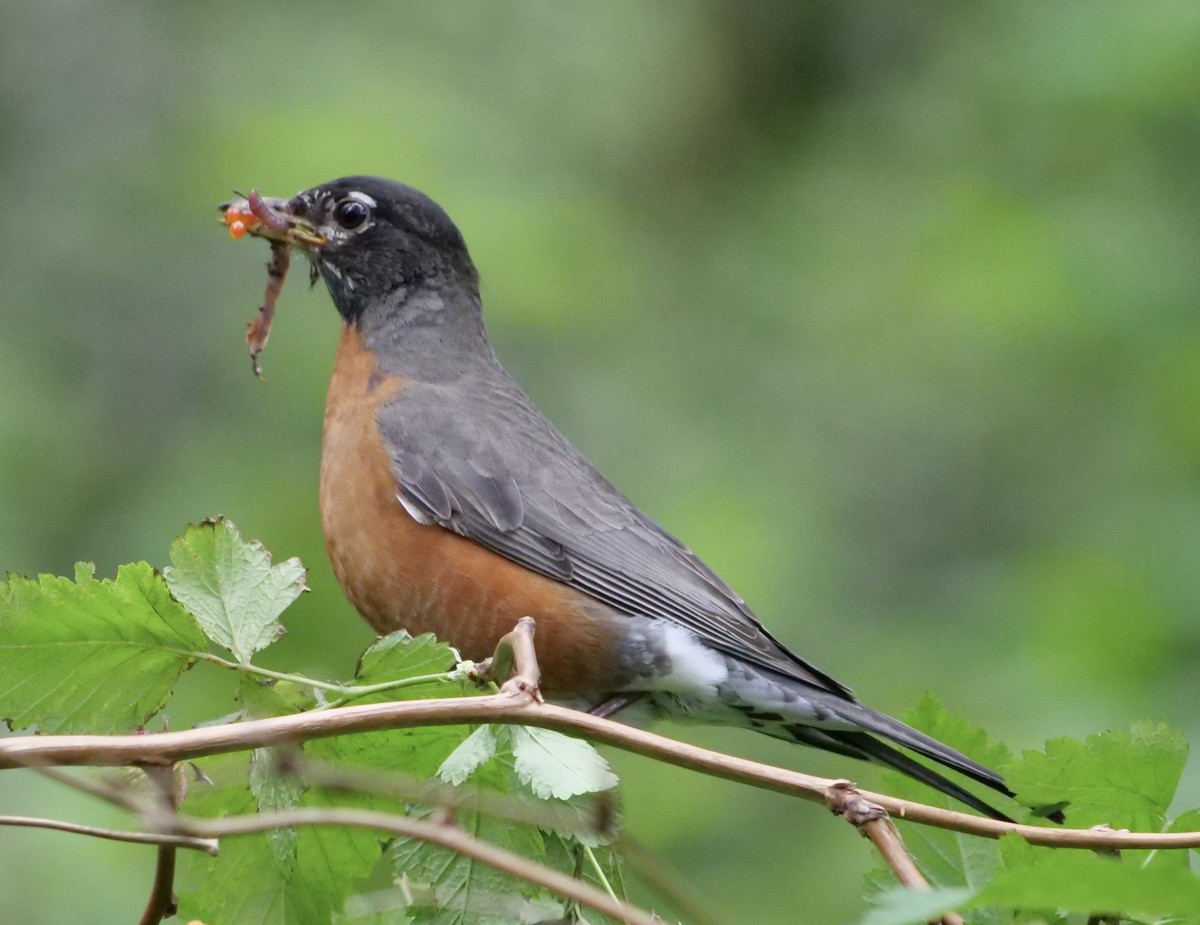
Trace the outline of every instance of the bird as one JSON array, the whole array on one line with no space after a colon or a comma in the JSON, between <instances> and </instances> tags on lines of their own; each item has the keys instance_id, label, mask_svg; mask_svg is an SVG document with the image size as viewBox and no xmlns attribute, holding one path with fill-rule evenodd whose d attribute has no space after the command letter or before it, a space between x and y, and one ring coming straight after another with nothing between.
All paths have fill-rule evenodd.
<instances>
[{"instance_id":1,"label":"bird","mask_svg":"<svg viewBox=\"0 0 1200 925\"><path fill-rule=\"evenodd\" d=\"M320 510L328 557L345 595L376 632L434 633L469 659L484 659L523 616L534 618L542 694L606 712L636 700L652 715L750 728L777 738L892 767L993 818L1009 818L956 782L904 752L901 747L1007 796L1014 796L999 775L935 739L860 703L850 688L778 642L740 596L691 550L635 505L595 468L542 413L498 360L484 323L479 276L460 231L439 204L410 186L379 177L350 175L268 203L270 227L261 231L303 249L341 316L341 330L326 402L320 472Z\"/></svg>"}]
</instances>

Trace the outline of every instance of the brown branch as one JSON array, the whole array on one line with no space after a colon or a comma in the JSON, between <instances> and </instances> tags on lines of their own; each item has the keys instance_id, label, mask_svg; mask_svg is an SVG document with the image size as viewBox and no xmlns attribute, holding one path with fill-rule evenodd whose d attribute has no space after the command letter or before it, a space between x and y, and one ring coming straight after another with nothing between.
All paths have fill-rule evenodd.
<instances>
[{"instance_id":1,"label":"brown branch","mask_svg":"<svg viewBox=\"0 0 1200 925\"><path fill-rule=\"evenodd\" d=\"M406 701L352 706L188 730L120 736L20 736L0 740L0 769L37 765L80 766L169 765L182 760L338 735L404 727L474 723L510 723L557 729L692 770L821 803L834 781L714 752L568 708L497 693L490 696ZM1166 833L1137 833L1045 828L998 821L862 790L864 797L881 805L892 817L992 839L1015 832L1032 844L1056 847L1138 849L1200 848L1200 832Z\"/></svg>"},{"instance_id":2,"label":"brown branch","mask_svg":"<svg viewBox=\"0 0 1200 925\"><path fill-rule=\"evenodd\" d=\"M66 772L38 758L34 755L25 766L49 779L133 813L141 813L146 809L144 802L133 795L129 786L117 786L104 780L94 779Z\"/></svg>"},{"instance_id":3,"label":"brown branch","mask_svg":"<svg viewBox=\"0 0 1200 925\"><path fill-rule=\"evenodd\" d=\"M615 833L604 828L602 803L609 799L606 794L595 795L592 819L582 818L578 808L535 798L451 785L436 779L420 779L397 772L334 766L305 759L293 769L285 763L279 771L294 774L305 788L318 787L334 791L375 795L405 803L437 807L455 814L465 811L480 813L492 818L534 826L547 831L576 836L585 833L592 836L614 837Z\"/></svg>"},{"instance_id":4,"label":"brown branch","mask_svg":"<svg viewBox=\"0 0 1200 925\"><path fill-rule=\"evenodd\" d=\"M159 845L171 845L177 847L198 850L214 856L218 854L218 844L215 840L198 838L187 836L177 836L108 829L46 818L4 815L0 815L0 826L31 827L46 829L129 843Z\"/></svg>"},{"instance_id":5,"label":"brown branch","mask_svg":"<svg viewBox=\"0 0 1200 925\"><path fill-rule=\"evenodd\" d=\"M304 825L331 825L363 828L415 838L435 844L547 889L627 925L661 925L661 921L646 911L614 899L595 887L474 837L455 826L370 810L297 808L290 810L216 819L201 819L179 816L166 821L170 831L202 838L217 838Z\"/></svg>"},{"instance_id":6,"label":"brown branch","mask_svg":"<svg viewBox=\"0 0 1200 925\"><path fill-rule=\"evenodd\" d=\"M918 868L903 842L900 834L881 805L867 800L850 781L837 781L828 789L827 802L834 814L842 816L876 847L901 884L909 889L928 892L931 887ZM955 912L946 912L939 919L941 925L963 925L963 919Z\"/></svg>"},{"instance_id":7,"label":"brown branch","mask_svg":"<svg viewBox=\"0 0 1200 925\"><path fill-rule=\"evenodd\" d=\"M177 847L170 844L160 844L157 850L154 883L146 906L138 925L158 925L163 919L175 915L178 907L178 900L173 888L177 857ZM159 810L174 816L182 799L182 790L176 779L176 768L159 766L143 769L154 790L154 798Z\"/></svg>"}]
</instances>

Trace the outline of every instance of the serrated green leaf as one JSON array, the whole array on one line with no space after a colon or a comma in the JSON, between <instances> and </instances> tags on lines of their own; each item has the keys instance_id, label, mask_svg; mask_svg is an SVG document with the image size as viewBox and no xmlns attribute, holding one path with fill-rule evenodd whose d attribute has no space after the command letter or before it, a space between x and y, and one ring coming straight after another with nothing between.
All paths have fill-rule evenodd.
<instances>
[{"instance_id":1,"label":"serrated green leaf","mask_svg":"<svg viewBox=\"0 0 1200 925\"><path fill-rule=\"evenodd\" d=\"M1091 914L1118 914L1125 918L1139 916L1176 916L1185 921L1200 921L1200 879L1189 872L1175 867L1145 869L1114 858L1098 856L1090 851L1048 850L1023 856L1032 862L1004 870L968 904L975 907L1015 907L1025 909L1058 909ZM1017 849L1011 847L1006 852L1006 858Z\"/></svg>"},{"instance_id":2,"label":"serrated green leaf","mask_svg":"<svg viewBox=\"0 0 1200 925\"><path fill-rule=\"evenodd\" d=\"M305 745L305 753L313 758L332 763L344 762L348 765L386 771L398 770L411 777L422 778L432 777L442 763L464 739L470 730L465 726L430 726L352 734L311 741Z\"/></svg>"},{"instance_id":3,"label":"serrated green leaf","mask_svg":"<svg viewBox=\"0 0 1200 925\"><path fill-rule=\"evenodd\" d=\"M397 887L357 894L348 898L342 913L334 916L332 925L410 925L411 921L406 911L408 906L404 889Z\"/></svg>"},{"instance_id":4,"label":"serrated green leaf","mask_svg":"<svg viewBox=\"0 0 1200 925\"><path fill-rule=\"evenodd\" d=\"M277 618L304 590L305 570L299 559L293 558L272 566L272 555L258 542L244 540L232 522L219 518L191 526L171 544L170 555L173 566L163 571L174 597L192 612L208 637L217 644L231 651L239 662L248 664L253 655L280 637L285 631Z\"/></svg>"},{"instance_id":5,"label":"serrated green leaf","mask_svg":"<svg viewBox=\"0 0 1200 925\"><path fill-rule=\"evenodd\" d=\"M872 907L860 921L860 925L921 925L938 919L945 913L957 908L970 899L974 891L966 888L935 889L930 891L919 891L896 886L872 897Z\"/></svg>"},{"instance_id":6,"label":"serrated green leaf","mask_svg":"<svg viewBox=\"0 0 1200 925\"><path fill-rule=\"evenodd\" d=\"M423 634L414 638L402 630L376 639L361 656L356 672L355 683L364 686L420 676L447 674L454 668L457 660L452 648L431 634ZM449 696L466 691L464 684L446 681L436 681L429 684L395 689L357 699L356 702L386 701L404 699L416 699L434 696Z\"/></svg>"},{"instance_id":7,"label":"serrated green leaf","mask_svg":"<svg viewBox=\"0 0 1200 925\"><path fill-rule=\"evenodd\" d=\"M259 812L268 812L289 809L299 804L303 789L295 777L279 773L276 757L271 749L259 748L251 752L249 770L249 785ZM285 877L291 875L294 864L298 833L294 827L269 830L265 834L273 855Z\"/></svg>"},{"instance_id":8,"label":"serrated green leaf","mask_svg":"<svg viewBox=\"0 0 1200 925\"><path fill-rule=\"evenodd\" d=\"M1166 829L1170 832L1193 832L1200 831L1200 808L1185 811L1174 819ZM1200 847L1190 849L1194 852L1200 853ZM1184 852L1175 852L1182 854Z\"/></svg>"},{"instance_id":9,"label":"serrated green leaf","mask_svg":"<svg viewBox=\"0 0 1200 925\"><path fill-rule=\"evenodd\" d=\"M1002 866L1006 870L1020 870L1034 866L1055 849L1033 845L1020 836L1014 833L1003 835L997 842Z\"/></svg>"},{"instance_id":10,"label":"serrated green leaf","mask_svg":"<svg viewBox=\"0 0 1200 925\"><path fill-rule=\"evenodd\" d=\"M586 853L588 847L573 837L546 834L546 853L543 863L547 866L568 874L606 892L610 888L621 901L628 901L622 858L609 846L590 846L590 850L604 875L602 880ZM617 921L590 909L585 911L574 907L572 912L580 922L586 921L592 925L622 925ZM576 918L563 917L574 923ZM548 898L557 895L546 892Z\"/></svg>"},{"instance_id":11,"label":"serrated green leaf","mask_svg":"<svg viewBox=\"0 0 1200 925\"><path fill-rule=\"evenodd\" d=\"M406 877L415 901L408 911L415 925L508 925L525 920L522 916L539 891L527 882L500 872L485 864L419 840L396 839L389 853L396 877ZM541 834L533 827L503 822L470 812L456 816L456 823L470 835L538 862L546 851Z\"/></svg>"},{"instance_id":12,"label":"serrated green leaf","mask_svg":"<svg viewBox=\"0 0 1200 925\"><path fill-rule=\"evenodd\" d=\"M1200 851L1200 847L1189 850L1123 851L1121 856L1126 863L1136 863L1146 868L1175 867L1187 871L1191 870L1191 852ZM1165 828L1165 832L1193 832L1200 831L1200 808L1183 813L1170 822Z\"/></svg>"},{"instance_id":13,"label":"serrated green leaf","mask_svg":"<svg viewBox=\"0 0 1200 925\"><path fill-rule=\"evenodd\" d=\"M445 782L456 786L461 784L481 766L496 754L498 741L493 727L486 725L475 729L446 759L438 769L437 776Z\"/></svg>"},{"instance_id":14,"label":"serrated green leaf","mask_svg":"<svg viewBox=\"0 0 1200 925\"><path fill-rule=\"evenodd\" d=\"M972 724L966 719L945 709L931 693L926 692L917 706L904 714L904 721L915 728L932 736L956 749L986 767L996 769L1012 760L1012 753L1004 743L991 742L987 733L982 727Z\"/></svg>"},{"instance_id":15,"label":"serrated green leaf","mask_svg":"<svg viewBox=\"0 0 1200 925\"><path fill-rule=\"evenodd\" d=\"M231 923L252 922L267 925L316 925L330 922L357 885L370 872L381 856L381 835L368 830L326 826L298 826L287 857L279 857L280 844L265 833L222 838L220 856L213 858L190 853L189 866L200 875L194 891L181 895L181 919ZM205 767L218 782L235 778L237 783L212 788L195 786L190 789L184 811L203 817L254 814L257 806L247 784L245 762L222 759ZM326 796L318 792L304 793L299 805L323 809L332 805Z\"/></svg>"},{"instance_id":16,"label":"serrated green leaf","mask_svg":"<svg viewBox=\"0 0 1200 925\"><path fill-rule=\"evenodd\" d=\"M269 680L250 674L240 674L236 697L243 706L245 715L251 718L262 718L289 715L311 709L317 704L311 687L286 681Z\"/></svg>"},{"instance_id":17,"label":"serrated green leaf","mask_svg":"<svg viewBox=\"0 0 1200 925\"><path fill-rule=\"evenodd\" d=\"M115 579L95 580L91 566L77 566L75 580L44 575L35 580L12 576L0 593L0 661L5 667L0 679L0 715L16 728L35 727L46 733L121 733L143 724L163 707L178 676L195 662L191 653L207 646L202 633L190 615L171 598L163 579L145 562L121 566Z\"/></svg>"},{"instance_id":18,"label":"serrated green leaf","mask_svg":"<svg viewBox=\"0 0 1200 925\"><path fill-rule=\"evenodd\" d=\"M268 840L263 834L222 838L222 854L209 864L195 892L181 896L181 914L208 922L252 922L260 925L316 925L329 922L351 893L356 879L364 877L374 864L373 856L378 856L378 842L368 832L330 827L302 826L297 837L294 867L289 871L280 869Z\"/></svg>"},{"instance_id":19,"label":"serrated green leaf","mask_svg":"<svg viewBox=\"0 0 1200 925\"><path fill-rule=\"evenodd\" d=\"M531 789L534 795L542 799L553 798L563 800L582 794L600 792L615 787L619 781L605 760L589 742L554 731L514 725L510 730L515 769L521 781Z\"/></svg>"},{"instance_id":20,"label":"serrated green leaf","mask_svg":"<svg viewBox=\"0 0 1200 925\"><path fill-rule=\"evenodd\" d=\"M470 733L470 726L458 725L406 728L340 736L311 742L306 745L306 754L323 760L382 770L400 770L413 777L430 777ZM404 678L447 672L456 664L451 648L428 634L413 638L402 631L376 640L361 657L355 683L368 685ZM464 690L459 682L440 682L433 686L423 685L391 689L355 698L354 703L374 703L436 696L451 696Z\"/></svg>"},{"instance_id":21,"label":"serrated green leaf","mask_svg":"<svg viewBox=\"0 0 1200 925\"><path fill-rule=\"evenodd\" d=\"M1020 760L1005 769L1010 786L1018 793L1022 802L1032 805L1069 800L1066 811L1070 825L1083 828L1102 823L1139 831L1160 831L1165 825L1166 811L1174 795L1188 752L1185 736L1166 725L1146 722L1134 725L1129 732L1115 731L1089 736L1085 743L1065 738L1048 741L1043 752L1025 752Z\"/></svg>"},{"instance_id":22,"label":"serrated green leaf","mask_svg":"<svg viewBox=\"0 0 1200 925\"><path fill-rule=\"evenodd\" d=\"M906 845L922 871L934 886L946 890L965 888L974 891L990 881L1001 865L996 842L933 827L912 825L897 819ZM905 721L986 766L995 767L1010 759L1010 753L1004 745L990 742L984 730L943 709L931 695L926 694L918 706L904 715ZM884 788L890 794L936 806L961 809L957 802L904 775L886 771ZM876 869L868 877L868 891L874 895L888 895L890 891L876 892L881 885L895 885L895 876L888 870ZM973 925L997 925L1005 918L989 910L980 910L972 917ZM1000 795L987 792L986 798L1004 809L1008 801Z\"/></svg>"}]
</instances>

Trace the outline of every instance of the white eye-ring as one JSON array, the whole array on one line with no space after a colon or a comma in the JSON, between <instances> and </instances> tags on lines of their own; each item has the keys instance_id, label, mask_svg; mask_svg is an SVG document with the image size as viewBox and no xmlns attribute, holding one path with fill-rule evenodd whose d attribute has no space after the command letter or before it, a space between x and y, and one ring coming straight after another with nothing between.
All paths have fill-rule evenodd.
<instances>
[{"instance_id":1,"label":"white eye-ring","mask_svg":"<svg viewBox=\"0 0 1200 925\"><path fill-rule=\"evenodd\" d=\"M376 204L372 198L362 193L352 192L335 204L332 213L333 220L344 230L353 232L360 230L366 226L371 217Z\"/></svg>"}]
</instances>

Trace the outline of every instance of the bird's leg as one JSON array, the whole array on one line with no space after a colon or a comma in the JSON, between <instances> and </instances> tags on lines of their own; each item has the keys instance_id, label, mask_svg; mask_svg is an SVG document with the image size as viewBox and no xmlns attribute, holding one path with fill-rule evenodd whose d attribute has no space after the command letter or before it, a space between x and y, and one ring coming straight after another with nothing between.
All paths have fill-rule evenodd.
<instances>
[{"instance_id":1,"label":"bird's leg","mask_svg":"<svg viewBox=\"0 0 1200 925\"><path fill-rule=\"evenodd\" d=\"M494 655L480 665L477 674L482 680L494 680L500 677L508 678L501 684L501 693L513 696L527 696L538 702L543 702L539 689L540 675L533 639L535 628L535 622L532 617L526 616L520 619L515 627L498 641Z\"/></svg>"},{"instance_id":2,"label":"bird's leg","mask_svg":"<svg viewBox=\"0 0 1200 925\"><path fill-rule=\"evenodd\" d=\"M589 714L602 718L608 718L623 710L644 697L647 693L643 691L634 692L611 695L588 710Z\"/></svg>"}]
</instances>

